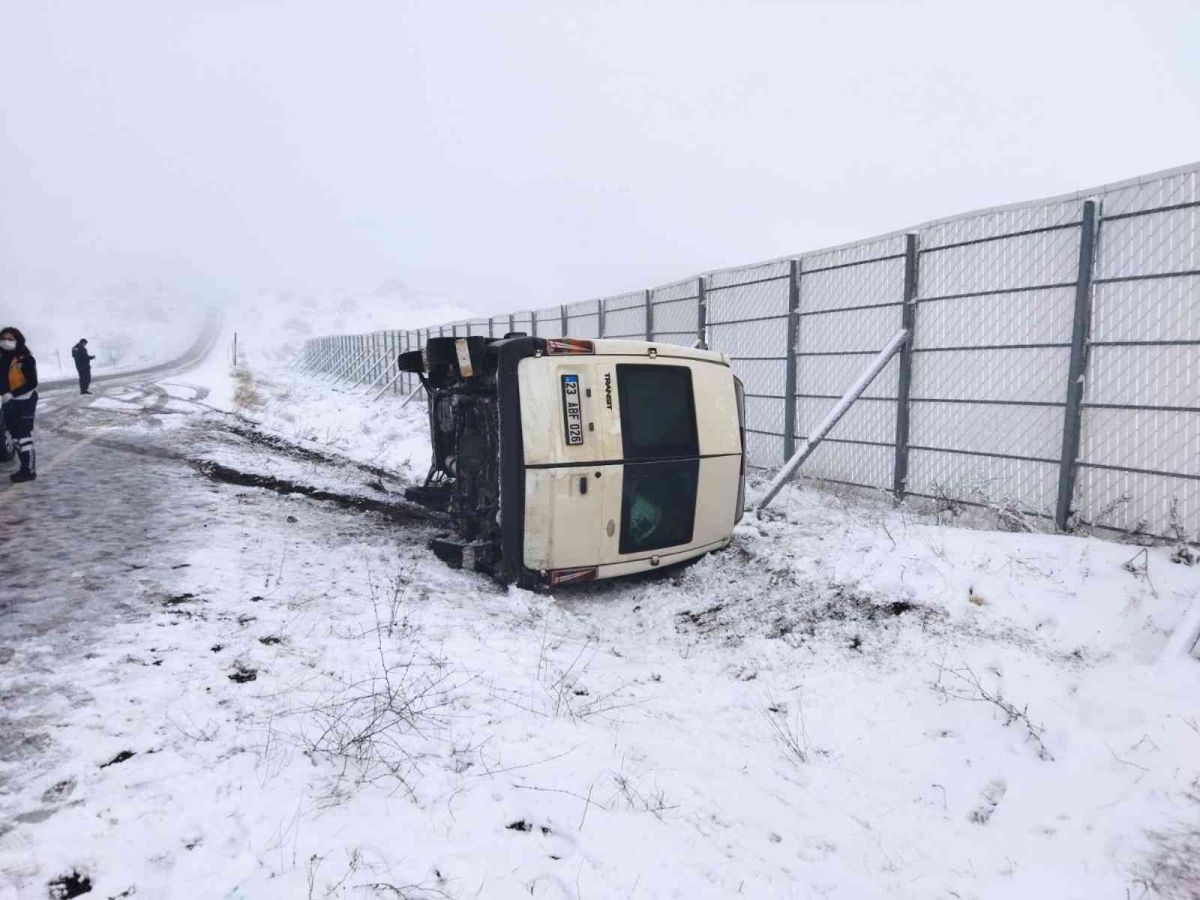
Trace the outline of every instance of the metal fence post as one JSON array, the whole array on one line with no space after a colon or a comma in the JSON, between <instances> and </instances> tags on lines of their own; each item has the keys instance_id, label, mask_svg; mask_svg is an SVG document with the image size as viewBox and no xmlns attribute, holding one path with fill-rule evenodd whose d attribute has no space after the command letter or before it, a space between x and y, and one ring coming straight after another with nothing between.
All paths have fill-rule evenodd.
<instances>
[{"instance_id":1,"label":"metal fence post","mask_svg":"<svg viewBox=\"0 0 1200 900\"><path fill-rule=\"evenodd\" d=\"M908 337L900 351L897 393L896 426L893 492L895 500L902 500L906 491L908 472L910 419L910 396L915 338L915 320L917 291L919 282L919 261L918 238L914 232L906 234L904 287L902 314L902 327L908 331Z\"/></svg>"},{"instance_id":2,"label":"metal fence post","mask_svg":"<svg viewBox=\"0 0 1200 900\"><path fill-rule=\"evenodd\" d=\"M800 269L800 261L794 258L789 264L788 318L786 332L787 349L784 394L784 414L783 459L788 462L795 453L795 420L797 369L797 344L799 317Z\"/></svg>"},{"instance_id":3,"label":"metal fence post","mask_svg":"<svg viewBox=\"0 0 1200 900\"><path fill-rule=\"evenodd\" d=\"M597 326L597 335L599 338L603 338L605 333L605 309L604 302L602 299L596 301L597 305L597 315L598 319Z\"/></svg>"},{"instance_id":4,"label":"metal fence post","mask_svg":"<svg viewBox=\"0 0 1200 900\"><path fill-rule=\"evenodd\" d=\"M508 333L514 333L516 329L515 328L515 316L511 311L508 315Z\"/></svg>"},{"instance_id":5,"label":"metal fence post","mask_svg":"<svg viewBox=\"0 0 1200 900\"><path fill-rule=\"evenodd\" d=\"M649 342L653 341L653 320L652 291L648 289L645 292L645 340Z\"/></svg>"},{"instance_id":6,"label":"metal fence post","mask_svg":"<svg viewBox=\"0 0 1200 900\"><path fill-rule=\"evenodd\" d=\"M536 310L530 310L531 326L532 337L537 337L537 320L538 318Z\"/></svg>"},{"instance_id":7,"label":"metal fence post","mask_svg":"<svg viewBox=\"0 0 1200 900\"><path fill-rule=\"evenodd\" d=\"M1091 311L1091 292L1096 223L1096 202L1088 199L1083 205L1077 282L1070 358L1055 522L1059 530L1067 530L1074 496L1081 435L1082 401L1084 393Z\"/></svg>"},{"instance_id":8,"label":"metal fence post","mask_svg":"<svg viewBox=\"0 0 1200 900\"><path fill-rule=\"evenodd\" d=\"M390 368L390 360L394 358L393 345L393 337L396 332L388 331L381 332L382 344L382 349L380 359L380 364L379 377L383 378L386 385L386 376Z\"/></svg>"},{"instance_id":9,"label":"metal fence post","mask_svg":"<svg viewBox=\"0 0 1200 900\"><path fill-rule=\"evenodd\" d=\"M704 275L697 278L698 284L698 305L697 338L700 348L704 349L708 349L706 329L707 323L706 319L707 315L706 306L706 281Z\"/></svg>"},{"instance_id":10,"label":"metal fence post","mask_svg":"<svg viewBox=\"0 0 1200 900\"><path fill-rule=\"evenodd\" d=\"M414 338L414 333L406 330L400 335L401 346L396 354L397 358L393 360L393 364L398 366L398 356L403 353L406 353L420 346L419 335L419 331ZM405 393L410 383L410 378L406 373L393 389L394 393Z\"/></svg>"},{"instance_id":11,"label":"metal fence post","mask_svg":"<svg viewBox=\"0 0 1200 900\"><path fill-rule=\"evenodd\" d=\"M560 306L561 315L562 333L565 339L568 335L568 318L566 305Z\"/></svg>"}]
</instances>

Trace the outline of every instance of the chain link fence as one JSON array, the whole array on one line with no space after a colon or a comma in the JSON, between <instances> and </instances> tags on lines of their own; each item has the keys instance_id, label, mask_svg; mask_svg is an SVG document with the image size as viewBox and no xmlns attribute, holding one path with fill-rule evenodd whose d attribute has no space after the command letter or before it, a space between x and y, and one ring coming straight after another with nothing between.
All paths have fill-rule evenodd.
<instances>
[{"instance_id":1,"label":"chain link fence","mask_svg":"<svg viewBox=\"0 0 1200 900\"><path fill-rule=\"evenodd\" d=\"M911 340L816 450L803 471L810 477L952 504L980 504L1046 518L1062 529L1081 524L1175 538L1200 529L1200 168L1199 164L1062 197L970 213L840 247L715 272L647 290L411 331L317 338L307 343L296 365L318 376L408 394L419 388L414 376L394 374L395 356L440 335L500 337L514 331L545 337L622 338L704 347L725 353L746 389L747 458L754 467L775 468L787 459L900 327L911 328Z\"/></svg>"}]
</instances>

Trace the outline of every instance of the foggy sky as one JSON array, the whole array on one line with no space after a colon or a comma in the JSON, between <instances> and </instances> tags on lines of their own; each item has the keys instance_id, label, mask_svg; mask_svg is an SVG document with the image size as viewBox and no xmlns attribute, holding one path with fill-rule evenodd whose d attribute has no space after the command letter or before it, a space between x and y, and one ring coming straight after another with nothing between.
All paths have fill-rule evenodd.
<instances>
[{"instance_id":1,"label":"foggy sky","mask_svg":"<svg viewBox=\"0 0 1200 900\"><path fill-rule=\"evenodd\" d=\"M1200 158L1200 10L1188 2L987 4L584 3L31 2L0 0L0 300L24 290L92 290L120 280L156 280L181 297L234 297L264 290L363 290L390 278L453 297L479 312L573 301L645 287L719 267L832 245L964 210L1074 190Z\"/></svg>"}]
</instances>

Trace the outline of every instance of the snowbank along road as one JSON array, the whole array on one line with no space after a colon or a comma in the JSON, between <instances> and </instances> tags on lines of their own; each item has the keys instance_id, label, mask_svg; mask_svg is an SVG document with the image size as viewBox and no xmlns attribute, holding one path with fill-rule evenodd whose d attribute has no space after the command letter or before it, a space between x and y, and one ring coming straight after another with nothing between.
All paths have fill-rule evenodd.
<instances>
[{"instance_id":1,"label":"snowbank along road","mask_svg":"<svg viewBox=\"0 0 1200 900\"><path fill-rule=\"evenodd\" d=\"M405 466L379 467L381 434L421 442L423 411L389 396L375 406L277 369L239 370L236 414L212 410L209 376L179 369L109 385L94 399L52 394L38 436L55 466L37 483L3 493L5 589L0 596L0 897L328 898L835 897L1181 897L1200 855L1200 665L1185 654L1163 663L1163 651L1200 598L1199 568L1170 562L1171 550L1066 536L958 527L967 510L919 510L788 487L765 518L744 520L731 548L688 569L546 596L498 587L485 578L444 568L425 548L440 524L402 501ZM336 414L340 453L309 441Z\"/></svg>"}]
</instances>

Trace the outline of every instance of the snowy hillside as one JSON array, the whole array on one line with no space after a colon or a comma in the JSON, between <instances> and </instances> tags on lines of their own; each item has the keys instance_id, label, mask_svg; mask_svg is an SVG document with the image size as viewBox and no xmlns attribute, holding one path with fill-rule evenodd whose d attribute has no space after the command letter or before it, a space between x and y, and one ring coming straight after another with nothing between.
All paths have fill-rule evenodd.
<instances>
[{"instance_id":1,"label":"snowy hillside","mask_svg":"<svg viewBox=\"0 0 1200 900\"><path fill-rule=\"evenodd\" d=\"M337 294L313 294L294 292L261 295L256 298L230 305L225 311L226 329L230 340L235 329L239 336L239 347L245 351L247 359L270 363L290 359L308 339L329 335L358 334L380 330L412 329L461 319L474 315L450 299L414 292L398 280L389 280L371 292L352 292Z\"/></svg>"}]
</instances>

